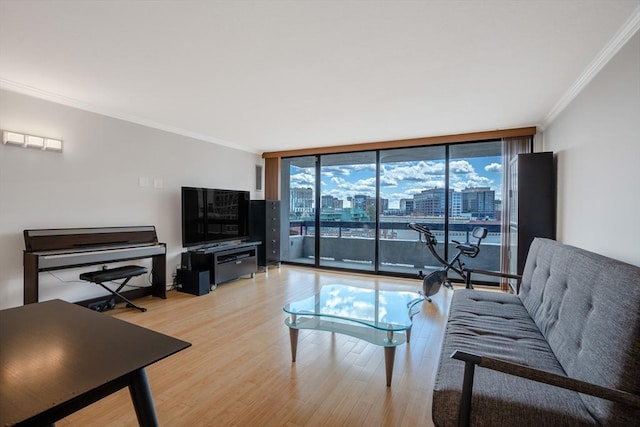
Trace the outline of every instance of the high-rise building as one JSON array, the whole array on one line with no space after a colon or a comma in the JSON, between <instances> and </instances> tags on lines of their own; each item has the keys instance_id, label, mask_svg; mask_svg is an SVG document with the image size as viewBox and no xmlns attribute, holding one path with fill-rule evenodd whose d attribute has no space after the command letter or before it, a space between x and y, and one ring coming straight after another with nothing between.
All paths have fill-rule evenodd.
<instances>
[{"instance_id":1,"label":"high-rise building","mask_svg":"<svg viewBox=\"0 0 640 427\"><path fill-rule=\"evenodd\" d=\"M450 206L449 213L450 217L460 217L462 213L462 196L460 192L454 191L450 194Z\"/></svg>"},{"instance_id":2,"label":"high-rise building","mask_svg":"<svg viewBox=\"0 0 640 427\"><path fill-rule=\"evenodd\" d=\"M377 203L377 199L373 197L365 196L366 198L364 201L364 210L368 212L375 212L376 210ZM380 199L380 205L379 212L381 213L388 209L388 199Z\"/></svg>"},{"instance_id":3,"label":"high-rise building","mask_svg":"<svg viewBox=\"0 0 640 427\"><path fill-rule=\"evenodd\" d=\"M343 208L343 202L342 200L330 195L325 195L321 197L321 208L322 210L329 209L334 209L338 210Z\"/></svg>"},{"instance_id":4,"label":"high-rise building","mask_svg":"<svg viewBox=\"0 0 640 427\"><path fill-rule=\"evenodd\" d=\"M494 203L494 219L497 220L501 220L502 216L502 202L500 199L496 199Z\"/></svg>"},{"instance_id":5,"label":"high-rise building","mask_svg":"<svg viewBox=\"0 0 640 427\"><path fill-rule=\"evenodd\" d=\"M420 215L429 216L445 216L446 210L445 190L441 188L423 190L421 193L414 195L414 212ZM449 190L449 199L452 199L453 190Z\"/></svg>"},{"instance_id":6,"label":"high-rise building","mask_svg":"<svg viewBox=\"0 0 640 427\"><path fill-rule=\"evenodd\" d=\"M414 200L412 199L400 199L399 207L402 212L403 210L405 215L410 215L413 213L414 209Z\"/></svg>"},{"instance_id":7,"label":"high-rise building","mask_svg":"<svg viewBox=\"0 0 640 427\"><path fill-rule=\"evenodd\" d=\"M363 211L365 211L367 206L367 200L370 196L359 194L356 195L352 197L352 207L355 209L359 209Z\"/></svg>"},{"instance_id":8,"label":"high-rise building","mask_svg":"<svg viewBox=\"0 0 640 427\"><path fill-rule=\"evenodd\" d=\"M290 188L290 213L297 216L312 216L314 203L313 196L313 188L299 188Z\"/></svg>"},{"instance_id":9,"label":"high-rise building","mask_svg":"<svg viewBox=\"0 0 640 427\"><path fill-rule=\"evenodd\" d=\"M490 189L490 187L475 187L473 188L468 188L461 191L462 199L462 212L465 213L470 214L474 217L481 219L495 219L495 191Z\"/></svg>"}]
</instances>

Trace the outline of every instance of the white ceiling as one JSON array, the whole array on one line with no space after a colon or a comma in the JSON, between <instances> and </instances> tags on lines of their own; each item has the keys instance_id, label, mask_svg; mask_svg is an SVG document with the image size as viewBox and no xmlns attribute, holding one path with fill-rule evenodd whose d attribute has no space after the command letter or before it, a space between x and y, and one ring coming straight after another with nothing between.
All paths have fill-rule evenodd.
<instances>
[{"instance_id":1,"label":"white ceiling","mask_svg":"<svg viewBox=\"0 0 640 427\"><path fill-rule=\"evenodd\" d=\"M253 152L271 151L462 133L546 124L639 27L640 0L328 1L134 1L26 1L0 0L0 87L127 120Z\"/></svg>"}]
</instances>

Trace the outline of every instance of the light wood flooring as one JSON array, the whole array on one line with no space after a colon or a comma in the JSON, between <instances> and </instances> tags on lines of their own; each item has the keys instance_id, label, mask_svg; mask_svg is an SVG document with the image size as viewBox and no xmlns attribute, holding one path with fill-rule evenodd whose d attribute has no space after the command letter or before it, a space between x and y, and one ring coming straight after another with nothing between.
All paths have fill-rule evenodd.
<instances>
[{"instance_id":1,"label":"light wood flooring","mask_svg":"<svg viewBox=\"0 0 640 427\"><path fill-rule=\"evenodd\" d=\"M135 301L149 310L144 313L118 306L114 311L103 313L191 342L192 347L150 366L147 372L160 426L431 426L431 391L452 291L444 288L433 298L433 303L424 302L414 320L411 342L397 347L391 387L385 387L384 348L348 336L319 331L300 330L296 363L292 363L288 328L283 323L286 316L282 309L285 302L310 296L323 284L347 284L358 286L420 290L421 281L415 280L330 272L290 266L284 266L221 285L208 295L195 296L171 290L166 300L148 297ZM60 421L57 426L136 426L137 422L128 390L124 389Z\"/></svg>"}]
</instances>

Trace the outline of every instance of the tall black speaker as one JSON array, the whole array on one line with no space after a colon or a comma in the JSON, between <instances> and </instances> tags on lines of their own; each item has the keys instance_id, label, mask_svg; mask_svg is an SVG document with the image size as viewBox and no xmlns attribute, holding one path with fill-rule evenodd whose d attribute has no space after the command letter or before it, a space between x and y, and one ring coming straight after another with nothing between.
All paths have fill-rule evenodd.
<instances>
[{"instance_id":1,"label":"tall black speaker","mask_svg":"<svg viewBox=\"0 0 640 427\"><path fill-rule=\"evenodd\" d=\"M510 231L511 235L510 250L510 273L522 274L527 255L532 241L536 237L556 239L556 176L553 152L539 152L533 153L519 154L511 163L511 187L512 201L510 211Z\"/></svg>"},{"instance_id":2,"label":"tall black speaker","mask_svg":"<svg viewBox=\"0 0 640 427\"><path fill-rule=\"evenodd\" d=\"M265 266L280 263L280 202L273 200L252 200L250 203L250 223L249 236L251 240L263 242L258 247L258 266Z\"/></svg>"}]
</instances>

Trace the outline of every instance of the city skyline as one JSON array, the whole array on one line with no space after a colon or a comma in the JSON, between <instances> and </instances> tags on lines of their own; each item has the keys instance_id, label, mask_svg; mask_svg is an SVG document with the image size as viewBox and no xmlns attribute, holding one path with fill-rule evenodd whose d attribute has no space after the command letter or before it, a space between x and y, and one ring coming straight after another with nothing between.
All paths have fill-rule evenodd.
<instances>
[{"instance_id":1,"label":"city skyline","mask_svg":"<svg viewBox=\"0 0 640 427\"><path fill-rule=\"evenodd\" d=\"M426 190L445 187L445 161L429 161L419 160L391 163L381 163L380 186L380 197L389 200L389 209L399 209L401 199L412 199L414 195ZM344 201L344 207L351 207L347 199L359 194L375 197L376 170L375 163L370 164L329 166L323 166L321 172L321 187L322 195L330 195ZM495 191L496 200L502 200L502 156L451 159L449 166L450 172L450 188L457 192L467 188L488 187ZM290 172L291 188L315 188L315 168L303 168L292 165Z\"/></svg>"}]
</instances>

